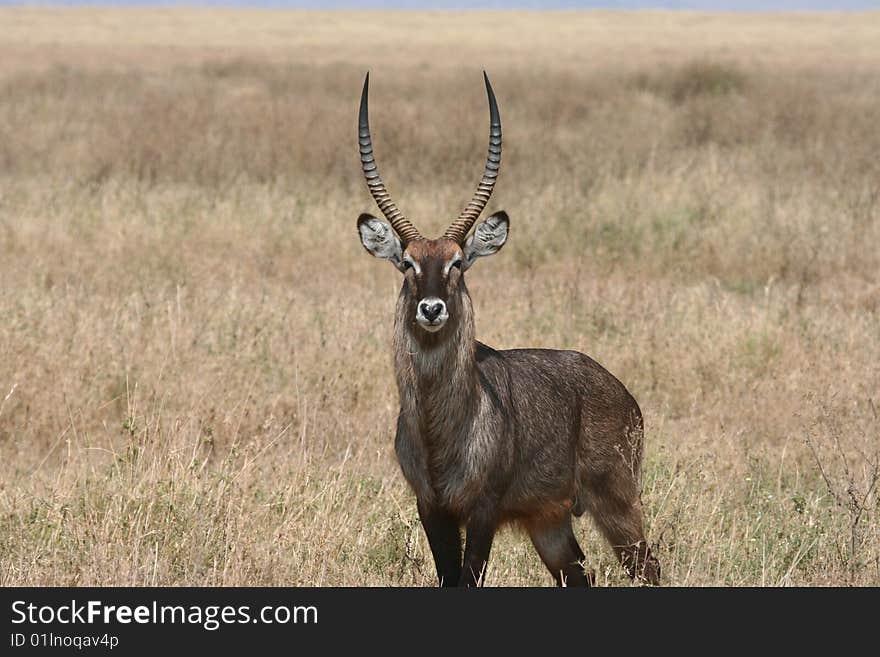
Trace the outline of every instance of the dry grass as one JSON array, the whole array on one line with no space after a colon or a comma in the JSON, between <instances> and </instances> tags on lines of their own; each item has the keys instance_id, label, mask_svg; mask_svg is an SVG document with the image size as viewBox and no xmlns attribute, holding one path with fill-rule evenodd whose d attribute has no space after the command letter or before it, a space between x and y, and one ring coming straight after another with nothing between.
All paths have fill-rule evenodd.
<instances>
[{"instance_id":1,"label":"dry grass","mask_svg":"<svg viewBox=\"0 0 880 657\"><path fill-rule=\"evenodd\" d=\"M0 22L0 584L218 584L425 585L433 583L432 561L391 447L396 398L390 366L390 329L398 276L362 252L353 226L358 212L374 210L356 165L355 112L363 71L372 68L374 138L383 173L400 206L427 231L441 230L471 193L484 158L486 120L480 66L490 69L506 128L504 168L491 207L507 209L514 221L511 242L502 254L469 272L480 338L497 346L573 347L595 356L627 384L645 411L648 437L643 498L667 583L681 585L880 584L880 517L876 481L880 399L880 15L705 15L682 13L369 14L273 12L1 9ZM488 578L492 585L550 583L527 540L508 531L498 540ZM590 561L609 585L625 581L588 521L577 525Z\"/></svg>"}]
</instances>

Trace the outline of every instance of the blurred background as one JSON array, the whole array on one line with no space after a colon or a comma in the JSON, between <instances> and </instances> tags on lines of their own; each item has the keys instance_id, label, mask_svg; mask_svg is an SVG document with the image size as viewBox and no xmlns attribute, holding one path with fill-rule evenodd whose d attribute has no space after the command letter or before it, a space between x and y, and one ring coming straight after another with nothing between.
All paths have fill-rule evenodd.
<instances>
[{"instance_id":1,"label":"blurred background","mask_svg":"<svg viewBox=\"0 0 880 657\"><path fill-rule=\"evenodd\" d=\"M501 175L488 210L505 209L512 218L511 238L504 251L466 274L476 309L478 338L496 347L575 348L596 358L628 386L645 413L647 451L643 486L648 528L668 583L680 585L880 584L880 518L877 505L880 367L880 159L880 11L716 12L724 3L693 3L696 11L563 10L315 11L309 9L5 6L0 14L0 584L434 585L433 563L392 447L397 407L389 346L399 275L363 252L354 229L358 213L376 211L359 171L355 129L363 73L371 70L371 120L377 160L396 203L425 233L439 233L470 198L484 164L488 126L481 71L488 70L500 104L505 139ZM498 538L487 584L550 584L528 540L511 530ZM627 584L604 542L585 519L576 529L602 584ZM754 3L748 9L827 8L818 2Z\"/></svg>"}]
</instances>

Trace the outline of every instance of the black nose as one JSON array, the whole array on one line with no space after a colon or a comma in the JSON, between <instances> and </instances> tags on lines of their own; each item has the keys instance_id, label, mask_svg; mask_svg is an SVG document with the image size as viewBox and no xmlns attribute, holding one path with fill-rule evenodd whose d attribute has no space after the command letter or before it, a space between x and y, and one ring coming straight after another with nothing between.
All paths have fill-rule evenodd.
<instances>
[{"instance_id":1,"label":"black nose","mask_svg":"<svg viewBox=\"0 0 880 657\"><path fill-rule=\"evenodd\" d=\"M421 305L421 310L422 314L429 322L433 322L440 314L443 308L443 303L438 301L439 302L427 303L423 302Z\"/></svg>"}]
</instances>

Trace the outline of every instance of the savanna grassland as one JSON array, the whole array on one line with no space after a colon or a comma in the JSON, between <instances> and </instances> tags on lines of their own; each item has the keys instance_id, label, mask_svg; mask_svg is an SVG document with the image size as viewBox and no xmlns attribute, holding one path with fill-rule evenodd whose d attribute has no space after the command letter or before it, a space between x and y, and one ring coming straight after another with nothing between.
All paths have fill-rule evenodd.
<instances>
[{"instance_id":1,"label":"savanna grassland","mask_svg":"<svg viewBox=\"0 0 880 657\"><path fill-rule=\"evenodd\" d=\"M356 110L364 71L372 72L371 117L378 163L397 203L426 233L440 232L468 200L483 167L488 128L481 68L489 70L500 104L505 137L502 173L489 208L509 211L512 235L503 252L468 271L480 339L500 348L541 345L588 352L627 384L645 413L647 445L642 498L666 584L680 585L880 585L880 512L877 489L880 404L880 14L502 13L324 13L192 10L65 10L0 8L0 585L432 585L433 563L392 448L396 408L389 344L398 273L364 253L354 227L359 212L377 212L362 180L357 159ZM496 540L487 584L545 585L551 581L526 538L510 530ZM586 517L575 528L602 585L628 583Z\"/></svg>"}]
</instances>

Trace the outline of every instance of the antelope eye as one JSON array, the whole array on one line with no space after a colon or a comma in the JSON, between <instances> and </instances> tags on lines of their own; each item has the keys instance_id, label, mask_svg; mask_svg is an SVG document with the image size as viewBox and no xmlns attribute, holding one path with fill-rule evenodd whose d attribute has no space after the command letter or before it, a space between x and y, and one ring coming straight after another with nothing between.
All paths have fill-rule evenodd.
<instances>
[{"instance_id":1,"label":"antelope eye","mask_svg":"<svg viewBox=\"0 0 880 657\"><path fill-rule=\"evenodd\" d=\"M460 259L455 261L451 264L451 266L460 270L462 266L462 262Z\"/></svg>"},{"instance_id":2,"label":"antelope eye","mask_svg":"<svg viewBox=\"0 0 880 657\"><path fill-rule=\"evenodd\" d=\"M413 263L407 260L403 261L403 270L406 271L414 268Z\"/></svg>"}]
</instances>

